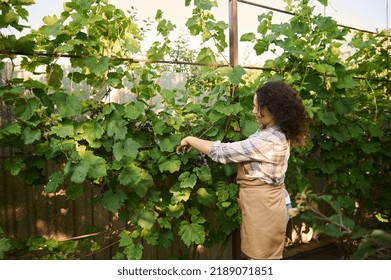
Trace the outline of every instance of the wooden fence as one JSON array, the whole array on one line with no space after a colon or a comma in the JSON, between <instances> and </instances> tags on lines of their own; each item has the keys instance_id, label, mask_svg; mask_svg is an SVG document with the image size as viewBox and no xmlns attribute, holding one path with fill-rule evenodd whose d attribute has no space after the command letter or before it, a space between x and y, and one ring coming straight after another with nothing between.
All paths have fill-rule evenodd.
<instances>
[{"instance_id":1,"label":"wooden fence","mask_svg":"<svg viewBox=\"0 0 391 280\"><path fill-rule=\"evenodd\" d=\"M0 225L3 229L7 237L26 239L39 236L61 240L74 240L87 235L97 235L102 249L93 254L85 254L84 259L111 259L118 249L116 238L105 234L126 228L126 223L119 221L118 217L105 209L99 204L94 204L94 197L100 193L97 189L86 185L84 195L74 201L67 198L62 190L56 193L45 193L42 186L28 186L19 178L11 175L3 169L4 161L14 156L9 150L3 148L0 152ZM191 248L186 248L176 239L170 249L160 249L145 245L143 259L167 259L180 257L188 258ZM196 259L216 259L221 245L217 245L213 248L209 249L198 247L196 251ZM221 258L225 259L232 259L230 240Z\"/></svg>"}]
</instances>

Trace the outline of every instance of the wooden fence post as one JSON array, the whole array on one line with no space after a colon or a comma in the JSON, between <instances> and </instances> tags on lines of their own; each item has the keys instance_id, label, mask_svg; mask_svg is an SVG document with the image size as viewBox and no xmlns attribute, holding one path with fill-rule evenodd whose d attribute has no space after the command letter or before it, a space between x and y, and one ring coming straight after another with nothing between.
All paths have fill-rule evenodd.
<instances>
[{"instance_id":1,"label":"wooden fence post","mask_svg":"<svg viewBox=\"0 0 391 280\"><path fill-rule=\"evenodd\" d=\"M230 67L234 67L238 65L238 17L237 0L229 0L229 37L230 59ZM241 254L240 243L240 234L239 230L235 230L232 234L232 259L236 260L240 259ZM231 96L234 96L235 86L231 84Z\"/></svg>"}]
</instances>

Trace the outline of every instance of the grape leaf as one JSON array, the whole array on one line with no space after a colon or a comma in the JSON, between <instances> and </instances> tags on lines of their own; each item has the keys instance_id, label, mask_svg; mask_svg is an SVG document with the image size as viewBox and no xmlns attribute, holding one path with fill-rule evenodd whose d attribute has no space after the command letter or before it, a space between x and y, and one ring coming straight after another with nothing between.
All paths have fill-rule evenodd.
<instances>
[{"instance_id":1,"label":"grape leaf","mask_svg":"<svg viewBox=\"0 0 391 280\"><path fill-rule=\"evenodd\" d=\"M25 127L27 128L24 128L21 135L23 140L24 140L24 144L28 145L33 143L41 138L41 131L38 129L32 129L29 127Z\"/></svg>"},{"instance_id":2,"label":"grape leaf","mask_svg":"<svg viewBox=\"0 0 391 280\"><path fill-rule=\"evenodd\" d=\"M191 193L191 189L182 189L179 191L170 191L172 192L171 203L174 204L183 201L188 201L188 200L190 197Z\"/></svg>"},{"instance_id":3,"label":"grape leaf","mask_svg":"<svg viewBox=\"0 0 391 280\"><path fill-rule=\"evenodd\" d=\"M120 161L124 156L128 156L129 157L134 158L137 156L138 150L141 146L139 143L130 138L129 138L124 142L117 142L117 143L113 145L113 154L117 161Z\"/></svg>"},{"instance_id":4,"label":"grape leaf","mask_svg":"<svg viewBox=\"0 0 391 280\"><path fill-rule=\"evenodd\" d=\"M317 112L317 114L319 118L324 124L328 126L337 124L338 122L338 120L333 112Z\"/></svg>"},{"instance_id":5,"label":"grape leaf","mask_svg":"<svg viewBox=\"0 0 391 280\"><path fill-rule=\"evenodd\" d=\"M85 59L85 65L89 68L91 72L98 76L100 76L108 70L109 64L109 59L107 56L103 56L100 58L99 59L91 56Z\"/></svg>"},{"instance_id":6,"label":"grape leaf","mask_svg":"<svg viewBox=\"0 0 391 280\"><path fill-rule=\"evenodd\" d=\"M149 173L149 172L137 166L132 163L128 166L122 170L118 177L120 183L126 186L133 188L140 197L144 197L146 195L148 188L154 185L154 182L152 177Z\"/></svg>"},{"instance_id":7,"label":"grape leaf","mask_svg":"<svg viewBox=\"0 0 391 280\"><path fill-rule=\"evenodd\" d=\"M125 139L127 133L127 129L126 127L127 121L123 120L125 119L114 118L108 122L107 127L107 135L110 136L114 136L115 141L116 140L120 140Z\"/></svg>"},{"instance_id":8,"label":"grape leaf","mask_svg":"<svg viewBox=\"0 0 391 280\"><path fill-rule=\"evenodd\" d=\"M50 77L49 81L48 79L48 84L53 87L56 88L60 88L62 85L62 80L64 75L63 70L61 66L57 64L53 64L51 65L47 65L46 69L47 75L47 77Z\"/></svg>"},{"instance_id":9,"label":"grape leaf","mask_svg":"<svg viewBox=\"0 0 391 280\"><path fill-rule=\"evenodd\" d=\"M213 193L210 189L200 188L197 191L197 199L199 203L205 206L212 206L210 205L214 203L214 196L212 195Z\"/></svg>"},{"instance_id":10,"label":"grape leaf","mask_svg":"<svg viewBox=\"0 0 391 280\"><path fill-rule=\"evenodd\" d=\"M162 173L166 171L173 173L180 170L181 161L176 157L177 158L172 159L168 159L164 157L163 157L159 160L158 165L159 169Z\"/></svg>"},{"instance_id":11,"label":"grape leaf","mask_svg":"<svg viewBox=\"0 0 391 280\"><path fill-rule=\"evenodd\" d=\"M0 238L0 259L3 259L4 257L4 253L5 253L11 249L12 247L10 243L10 240L7 238Z\"/></svg>"},{"instance_id":12,"label":"grape leaf","mask_svg":"<svg viewBox=\"0 0 391 280\"><path fill-rule=\"evenodd\" d=\"M39 108L39 102L37 99L33 98L29 98L26 103L26 101L25 100L19 101L16 105L15 109L14 109L16 117L25 122L29 120Z\"/></svg>"},{"instance_id":13,"label":"grape leaf","mask_svg":"<svg viewBox=\"0 0 391 280\"><path fill-rule=\"evenodd\" d=\"M100 147L100 143L94 140L101 139L105 131L100 124L93 120L86 120L82 125L83 131L84 132L80 134L80 138L83 139L87 140L90 146L94 148L96 148Z\"/></svg>"},{"instance_id":14,"label":"grape leaf","mask_svg":"<svg viewBox=\"0 0 391 280\"><path fill-rule=\"evenodd\" d=\"M133 239L129 231L124 230L119 234L118 235L120 240L119 245L120 247L124 247L123 253L125 257L129 260L138 260L142 258L143 252L143 248L142 244L138 243L135 244ZM122 259L121 254L117 253L114 257L114 259Z\"/></svg>"},{"instance_id":15,"label":"grape leaf","mask_svg":"<svg viewBox=\"0 0 391 280\"><path fill-rule=\"evenodd\" d=\"M103 158L99 156L95 156L92 152L87 152L85 158L83 159L90 167L88 171L88 175L90 178L97 179L106 176L107 174L106 170L107 170L106 164L106 160Z\"/></svg>"},{"instance_id":16,"label":"grape leaf","mask_svg":"<svg viewBox=\"0 0 391 280\"><path fill-rule=\"evenodd\" d=\"M76 115L80 115L82 109L80 100L77 96L71 95L61 92L57 92L53 94L53 99L56 105L57 109L61 116L65 118Z\"/></svg>"},{"instance_id":17,"label":"grape leaf","mask_svg":"<svg viewBox=\"0 0 391 280\"><path fill-rule=\"evenodd\" d=\"M173 134L173 135L159 139L159 145L162 152L172 152L176 149L175 148L179 143L182 138L182 136L178 134Z\"/></svg>"},{"instance_id":18,"label":"grape leaf","mask_svg":"<svg viewBox=\"0 0 391 280\"><path fill-rule=\"evenodd\" d=\"M185 209L183 204L180 201L180 203L173 205L169 205L167 208L167 212L166 212L169 217L179 218L180 217L183 215Z\"/></svg>"},{"instance_id":19,"label":"grape leaf","mask_svg":"<svg viewBox=\"0 0 391 280\"><path fill-rule=\"evenodd\" d=\"M112 212L116 212L121 206L121 204L125 201L126 197L126 195L123 190L118 190L115 192L114 193L111 189L104 194L104 195L102 199L103 205L105 208Z\"/></svg>"},{"instance_id":20,"label":"grape leaf","mask_svg":"<svg viewBox=\"0 0 391 280\"><path fill-rule=\"evenodd\" d=\"M65 138L69 136L74 136L75 133L73 124L64 122L63 124L60 124L56 126L52 126L51 129L51 134L54 134L62 138Z\"/></svg>"},{"instance_id":21,"label":"grape leaf","mask_svg":"<svg viewBox=\"0 0 391 280\"><path fill-rule=\"evenodd\" d=\"M180 185L181 188L193 188L195 185L197 181L197 177L196 174L192 173L194 174L189 174L189 176L182 176L182 179L180 176L179 180L181 180ZM185 174L188 173L187 171Z\"/></svg>"},{"instance_id":22,"label":"grape leaf","mask_svg":"<svg viewBox=\"0 0 391 280\"><path fill-rule=\"evenodd\" d=\"M201 166L203 167L198 167L194 168L194 171L197 175L200 180L207 183L212 181L212 177L211 170L209 166Z\"/></svg>"},{"instance_id":23,"label":"grape leaf","mask_svg":"<svg viewBox=\"0 0 391 280\"><path fill-rule=\"evenodd\" d=\"M67 197L68 197L73 200L75 200L81 196L84 192L84 189L82 187L78 186L71 186L67 188L66 193Z\"/></svg>"},{"instance_id":24,"label":"grape leaf","mask_svg":"<svg viewBox=\"0 0 391 280\"><path fill-rule=\"evenodd\" d=\"M151 229L153 225L155 220L154 213L153 211L145 209L141 209L138 214L138 225L142 227L144 229L150 230Z\"/></svg>"},{"instance_id":25,"label":"grape leaf","mask_svg":"<svg viewBox=\"0 0 391 280\"><path fill-rule=\"evenodd\" d=\"M205 234L203 225L202 225L195 223L188 224L187 221L182 221L179 228L179 232L178 232L181 237L181 239L184 243L185 245L190 246L193 242L197 244L203 244L205 240Z\"/></svg>"},{"instance_id":26,"label":"grape leaf","mask_svg":"<svg viewBox=\"0 0 391 280\"><path fill-rule=\"evenodd\" d=\"M19 174L26 166L22 159L16 159L14 160L8 160L4 162L4 168L9 171L10 171L11 175L15 176Z\"/></svg>"},{"instance_id":27,"label":"grape leaf","mask_svg":"<svg viewBox=\"0 0 391 280\"><path fill-rule=\"evenodd\" d=\"M126 105L124 110L125 114L124 117L127 118L132 119L136 119L143 114L145 110L144 103L140 101L138 101L134 103L130 103Z\"/></svg>"},{"instance_id":28,"label":"grape leaf","mask_svg":"<svg viewBox=\"0 0 391 280\"><path fill-rule=\"evenodd\" d=\"M159 230L158 242L157 243L159 247L168 248L170 247L174 239L173 233L170 230L164 229L163 230Z\"/></svg>"},{"instance_id":29,"label":"grape leaf","mask_svg":"<svg viewBox=\"0 0 391 280\"><path fill-rule=\"evenodd\" d=\"M233 70L233 76L231 80L233 84L238 85L240 84L242 76L246 74L246 71L240 66L235 66Z\"/></svg>"},{"instance_id":30,"label":"grape leaf","mask_svg":"<svg viewBox=\"0 0 391 280\"><path fill-rule=\"evenodd\" d=\"M245 42L252 41L256 39L256 37L254 33L246 33L242 35L241 34L240 41Z\"/></svg>"},{"instance_id":31,"label":"grape leaf","mask_svg":"<svg viewBox=\"0 0 391 280\"><path fill-rule=\"evenodd\" d=\"M56 171L49 176L49 180L45 187L44 186L44 190L46 193L55 192L60 184L64 181L65 178L62 171Z\"/></svg>"},{"instance_id":32,"label":"grape leaf","mask_svg":"<svg viewBox=\"0 0 391 280\"><path fill-rule=\"evenodd\" d=\"M79 183L83 183L86 179L90 167L85 161L81 161L77 163L70 178L72 182Z\"/></svg>"}]
</instances>

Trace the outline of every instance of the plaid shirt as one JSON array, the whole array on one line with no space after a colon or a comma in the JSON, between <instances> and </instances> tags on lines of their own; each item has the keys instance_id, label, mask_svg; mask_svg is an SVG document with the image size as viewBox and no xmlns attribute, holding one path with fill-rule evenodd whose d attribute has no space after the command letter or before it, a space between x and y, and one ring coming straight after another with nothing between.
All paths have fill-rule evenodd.
<instances>
[{"instance_id":1,"label":"plaid shirt","mask_svg":"<svg viewBox=\"0 0 391 280\"><path fill-rule=\"evenodd\" d=\"M264 129L262 125L256 132L243 141L228 143L221 143L221 141L213 142L209 155L213 161L222 163L235 162L242 162L244 166L245 172L249 179L260 179L269 184L276 185L284 184L285 174L287 169L289 156L290 156L290 143L286 138L284 134L279 130L278 126L275 126Z\"/></svg>"}]
</instances>

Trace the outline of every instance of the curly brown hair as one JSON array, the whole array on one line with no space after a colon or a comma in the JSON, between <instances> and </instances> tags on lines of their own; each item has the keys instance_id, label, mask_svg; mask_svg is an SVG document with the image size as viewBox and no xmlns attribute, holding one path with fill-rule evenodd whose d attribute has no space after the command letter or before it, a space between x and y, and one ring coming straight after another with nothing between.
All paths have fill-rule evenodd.
<instances>
[{"instance_id":1,"label":"curly brown hair","mask_svg":"<svg viewBox=\"0 0 391 280\"><path fill-rule=\"evenodd\" d=\"M305 146L308 139L308 124L309 118L301 99L296 90L282 81L270 81L258 88L256 92L257 98L258 108L266 107L272 115L274 119L274 123L279 126L281 130L294 147L301 147Z\"/></svg>"}]
</instances>

